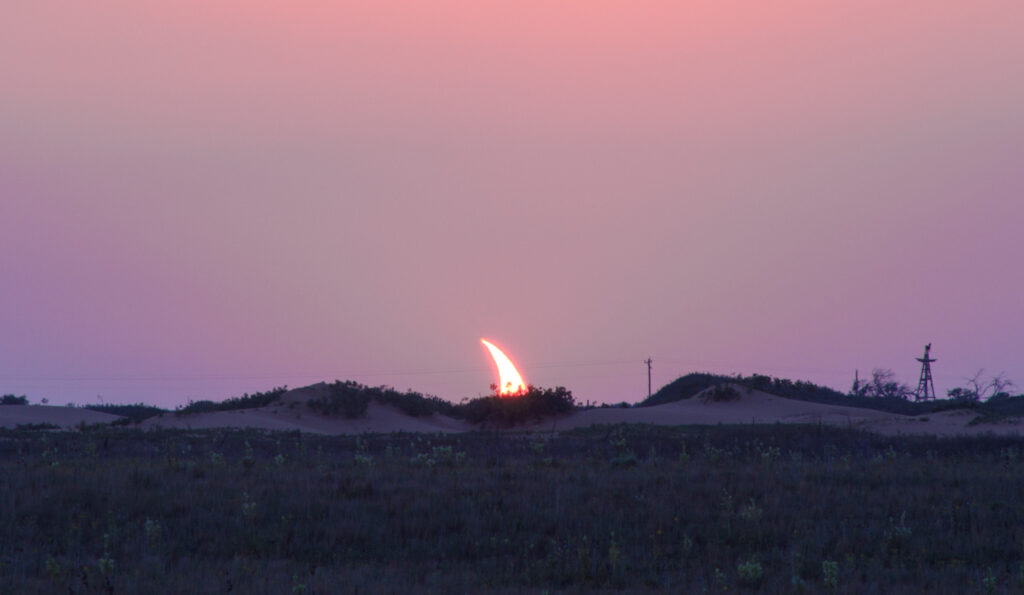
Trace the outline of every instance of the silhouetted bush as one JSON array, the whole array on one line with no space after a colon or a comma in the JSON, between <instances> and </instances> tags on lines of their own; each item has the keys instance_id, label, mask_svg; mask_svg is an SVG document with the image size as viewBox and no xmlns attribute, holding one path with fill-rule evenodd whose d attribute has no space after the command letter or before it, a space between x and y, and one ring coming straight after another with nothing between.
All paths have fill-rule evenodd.
<instances>
[{"instance_id":1,"label":"silhouetted bush","mask_svg":"<svg viewBox=\"0 0 1024 595\"><path fill-rule=\"evenodd\" d=\"M180 415L215 412L220 410L220 403L209 400L194 401L190 399L186 405L175 409L175 415Z\"/></svg>"},{"instance_id":2,"label":"silhouetted bush","mask_svg":"<svg viewBox=\"0 0 1024 595\"><path fill-rule=\"evenodd\" d=\"M328 393L323 396L311 399L307 403L310 408L323 415L336 415L340 413L345 417L351 419L364 415L368 405L372 398L370 389L354 381L336 381L328 386Z\"/></svg>"},{"instance_id":3,"label":"silhouetted bush","mask_svg":"<svg viewBox=\"0 0 1024 595\"><path fill-rule=\"evenodd\" d=\"M188 414L256 408L265 406L277 401L287 390L287 386L280 386L264 392L258 392L251 394L246 393L239 397L232 397L220 402L216 402L208 400L190 401L187 405L176 410L176 414Z\"/></svg>"},{"instance_id":4,"label":"silhouetted bush","mask_svg":"<svg viewBox=\"0 0 1024 595\"><path fill-rule=\"evenodd\" d=\"M368 406L371 401L396 408L413 417L424 417L436 413L451 414L455 406L449 402L434 396L426 396L415 391L400 392L388 386L369 387L354 381L336 381L328 386L329 393L324 396L312 399L307 402L314 411L327 415L343 414L346 418L355 418L364 415Z\"/></svg>"},{"instance_id":5,"label":"silhouetted bush","mask_svg":"<svg viewBox=\"0 0 1024 595\"><path fill-rule=\"evenodd\" d=\"M16 427L17 430L26 430L30 431L41 430L58 430L62 428L59 425L47 422L40 423L36 423L18 424Z\"/></svg>"},{"instance_id":6,"label":"silhouetted bush","mask_svg":"<svg viewBox=\"0 0 1024 595\"><path fill-rule=\"evenodd\" d=\"M546 389L529 386L526 392L520 395L507 397L491 396L475 399L454 408L454 415L472 423L479 423L506 427L541 420L546 417L571 413L576 407L576 403L570 391L563 387L557 387L553 389Z\"/></svg>"},{"instance_id":7,"label":"silhouetted bush","mask_svg":"<svg viewBox=\"0 0 1024 595\"><path fill-rule=\"evenodd\" d=\"M394 407L413 417L423 417L438 413L450 415L455 406L451 403L435 396L426 396L415 391L400 392L390 387L366 388L372 399L376 402Z\"/></svg>"},{"instance_id":8,"label":"silhouetted bush","mask_svg":"<svg viewBox=\"0 0 1024 595\"><path fill-rule=\"evenodd\" d=\"M637 405L641 407L659 405L690 398L708 388L717 385L735 380L726 376L707 373L691 373L681 377L666 385Z\"/></svg>"},{"instance_id":9,"label":"silhouetted bush","mask_svg":"<svg viewBox=\"0 0 1024 595\"><path fill-rule=\"evenodd\" d=\"M26 396L16 396L12 394L7 394L0 397L0 405L28 405L28 400Z\"/></svg>"},{"instance_id":10,"label":"silhouetted bush","mask_svg":"<svg viewBox=\"0 0 1024 595\"><path fill-rule=\"evenodd\" d=\"M710 402L723 402L736 401L740 399L740 393L734 387L727 385L717 385L701 393L700 400L706 404Z\"/></svg>"},{"instance_id":11,"label":"silhouetted bush","mask_svg":"<svg viewBox=\"0 0 1024 595\"><path fill-rule=\"evenodd\" d=\"M146 419L168 412L161 408L141 403L135 404L107 404L85 405L85 409L121 416L136 423Z\"/></svg>"}]
</instances>

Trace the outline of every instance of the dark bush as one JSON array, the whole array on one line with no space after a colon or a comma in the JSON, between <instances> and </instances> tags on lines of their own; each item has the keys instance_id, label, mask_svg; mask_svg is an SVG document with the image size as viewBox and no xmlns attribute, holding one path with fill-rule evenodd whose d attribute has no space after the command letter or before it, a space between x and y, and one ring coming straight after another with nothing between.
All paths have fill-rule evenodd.
<instances>
[{"instance_id":1,"label":"dark bush","mask_svg":"<svg viewBox=\"0 0 1024 595\"><path fill-rule=\"evenodd\" d=\"M121 416L130 421L138 423L145 419L159 415L166 412L164 409L157 407L140 403L134 404L106 404L86 405L85 408L91 410Z\"/></svg>"},{"instance_id":2,"label":"dark bush","mask_svg":"<svg viewBox=\"0 0 1024 595\"><path fill-rule=\"evenodd\" d=\"M710 402L723 402L736 401L740 399L740 394L735 388L729 385L717 385L701 393L700 400L706 404Z\"/></svg>"},{"instance_id":3,"label":"dark bush","mask_svg":"<svg viewBox=\"0 0 1024 595\"><path fill-rule=\"evenodd\" d=\"M251 394L246 393L239 397L233 397L217 403L209 400L191 401L187 405L176 410L176 414L187 414L255 408L263 407L277 401L287 390L287 386L280 386L264 392L258 392Z\"/></svg>"},{"instance_id":4,"label":"dark bush","mask_svg":"<svg viewBox=\"0 0 1024 595\"><path fill-rule=\"evenodd\" d=\"M28 400L26 396L16 396L12 394L7 394L0 397L0 405L28 405Z\"/></svg>"},{"instance_id":5,"label":"dark bush","mask_svg":"<svg viewBox=\"0 0 1024 595\"><path fill-rule=\"evenodd\" d=\"M664 404L690 398L704 390L712 386L735 380L725 376L706 373L691 373L677 379L660 389L642 402L637 405L643 407Z\"/></svg>"},{"instance_id":6,"label":"dark bush","mask_svg":"<svg viewBox=\"0 0 1024 595\"><path fill-rule=\"evenodd\" d=\"M538 421L550 416L566 414L572 412L577 405L570 391L563 387L557 387L553 389L546 389L529 386L527 391L521 395L510 397L489 396L475 399L454 408L453 414L470 422L508 427L532 421Z\"/></svg>"},{"instance_id":7,"label":"dark bush","mask_svg":"<svg viewBox=\"0 0 1024 595\"><path fill-rule=\"evenodd\" d=\"M16 427L17 430L26 430L30 431L41 430L58 430L62 428L59 425L47 422L39 423L18 424Z\"/></svg>"},{"instance_id":8,"label":"dark bush","mask_svg":"<svg viewBox=\"0 0 1024 595\"><path fill-rule=\"evenodd\" d=\"M392 388L383 386L376 388L366 388L374 401L394 407L413 417L419 417L428 416L434 413L440 413L450 415L455 407L452 403L435 396L426 396L415 391L400 392Z\"/></svg>"},{"instance_id":9,"label":"dark bush","mask_svg":"<svg viewBox=\"0 0 1024 595\"><path fill-rule=\"evenodd\" d=\"M221 410L219 407L219 403L209 400L192 401L191 398L186 406L177 408L175 412L176 415L181 415L213 412Z\"/></svg>"},{"instance_id":10,"label":"dark bush","mask_svg":"<svg viewBox=\"0 0 1024 595\"><path fill-rule=\"evenodd\" d=\"M372 397L370 389L354 381L336 381L328 386L328 394L317 398L310 399L307 403L311 409L324 415L336 415L340 413L347 418L352 419L363 416Z\"/></svg>"}]
</instances>

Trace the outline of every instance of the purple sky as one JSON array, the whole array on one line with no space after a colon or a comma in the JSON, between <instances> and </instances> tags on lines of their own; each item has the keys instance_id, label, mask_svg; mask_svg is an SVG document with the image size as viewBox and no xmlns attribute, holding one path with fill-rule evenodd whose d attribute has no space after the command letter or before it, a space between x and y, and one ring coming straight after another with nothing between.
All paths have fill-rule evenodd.
<instances>
[{"instance_id":1,"label":"purple sky","mask_svg":"<svg viewBox=\"0 0 1024 595\"><path fill-rule=\"evenodd\" d=\"M940 395L982 367L1024 384L1024 3L981 0L969 3L815 2L360 2L170 2L37 0L0 6L0 390L58 402L148 402L166 406L336 378L421 390L455 401L485 393L496 379L480 336L505 347L529 383L570 388L581 401L632 401L646 396L646 357L653 357L655 389L688 371L761 372L848 388L855 369L890 368L914 386L923 345L931 341Z\"/></svg>"}]
</instances>

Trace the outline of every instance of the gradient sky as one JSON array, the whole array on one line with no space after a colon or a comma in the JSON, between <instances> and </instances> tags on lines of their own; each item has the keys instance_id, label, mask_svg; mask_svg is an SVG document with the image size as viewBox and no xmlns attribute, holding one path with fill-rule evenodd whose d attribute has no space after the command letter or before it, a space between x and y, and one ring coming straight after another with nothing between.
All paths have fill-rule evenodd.
<instances>
[{"instance_id":1,"label":"gradient sky","mask_svg":"<svg viewBox=\"0 0 1024 595\"><path fill-rule=\"evenodd\" d=\"M1024 8L1019 0L956 2L635 2L469 1L463 2L31 1L0 6L0 390L55 402L148 402L167 406L337 378L425 391L454 401L483 394L496 379L480 336L507 349L529 383L567 386L581 401L632 401L646 396L646 357L654 358L654 388L690 371L766 373L849 388L855 369L892 368L903 381L916 386L919 354L930 340L940 395L982 367L1024 384Z\"/></svg>"}]
</instances>

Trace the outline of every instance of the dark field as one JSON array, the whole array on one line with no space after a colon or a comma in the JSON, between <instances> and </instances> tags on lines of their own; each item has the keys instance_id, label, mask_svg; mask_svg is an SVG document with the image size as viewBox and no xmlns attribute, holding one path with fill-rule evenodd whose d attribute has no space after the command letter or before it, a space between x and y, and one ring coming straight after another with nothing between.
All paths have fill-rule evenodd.
<instances>
[{"instance_id":1,"label":"dark field","mask_svg":"<svg viewBox=\"0 0 1024 595\"><path fill-rule=\"evenodd\" d=\"M398 434L356 438L232 431L187 432L93 429L82 432L0 431L0 591L81 593L200 592L282 593L651 591L872 592L1012 593L1024 590L1024 441L1005 438L889 438L818 426L674 427L631 426L594 428L555 436L482 433L449 436Z\"/></svg>"}]
</instances>

